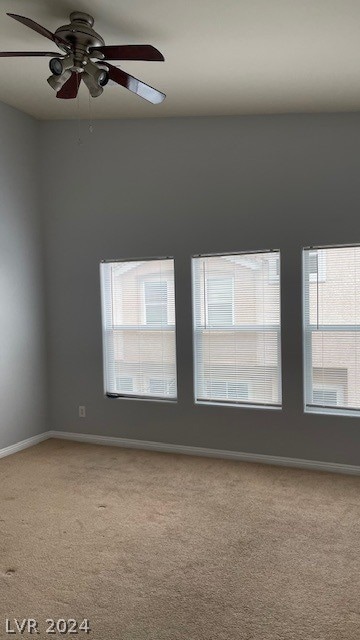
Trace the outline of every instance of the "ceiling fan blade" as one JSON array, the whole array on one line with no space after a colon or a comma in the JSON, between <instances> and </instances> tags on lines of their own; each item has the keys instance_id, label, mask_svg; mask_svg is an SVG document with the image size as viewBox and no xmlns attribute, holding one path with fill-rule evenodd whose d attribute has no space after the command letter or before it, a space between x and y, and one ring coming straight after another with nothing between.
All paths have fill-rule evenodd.
<instances>
[{"instance_id":1,"label":"ceiling fan blade","mask_svg":"<svg viewBox=\"0 0 360 640\"><path fill-rule=\"evenodd\" d=\"M62 99L72 99L77 97L78 92L81 80L81 74L74 72L72 72L71 76L65 83L59 91L57 92L56 97Z\"/></svg>"},{"instance_id":2,"label":"ceiling fan blade","mask_svg":"<svg viewBox=\"0 0 360 640\"><path fill-rule=\"evenodd\" d=\"M45 52L40 52L34 51L36 52L0 52L0 57L12 57L31 56L35 56L35 57L39 56L60 57L58 51L57 53Z\"/></svg>"},{"instance_id":3,"label":"ceiling fan blade","mask_svg":"<svg viewBox=\"0 0 360 640\"><path fill-rule=\"evenodd\" d=\"M165 99L166 95L146 84L120 69L106 62L105 64L109 69L109 78L115 82L121 85L137 95L154 104L159 104Z\"/></svg>"},{"instance_id":4,"label":"ceiling fan blade","mask_svg":"<svg viewBox=\"0 0 360 640\"><path fill-rule=\"evenodd\" d=\"M109 46L90 47L90 51L98 51L104 54L105 59L114 60L127 60L156 61L164 61L164 56L156 48L151 45L113 45Z\"/></svg>"},{"instance_id":5,"label":"ceiling fan blade","mask_svg":"<svg viewBox=\"0 0 360 640\"><path fill-rule=\"evenodd\" d=\"M56 43L67 47L65 48L70 48L69 43L39 24L29 18L18 15L17 14L7 13L8 17L9 16L40 34Z\"/></svg>"}]
</instances>

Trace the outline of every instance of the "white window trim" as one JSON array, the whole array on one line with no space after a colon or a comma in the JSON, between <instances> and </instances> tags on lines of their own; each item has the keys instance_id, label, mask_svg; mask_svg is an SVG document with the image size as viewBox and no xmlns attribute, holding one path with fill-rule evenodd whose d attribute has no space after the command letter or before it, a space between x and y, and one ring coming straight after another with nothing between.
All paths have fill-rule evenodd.
<instances>
[{"instance_id":1,"label":"white window trim","mask_svg":"<svg viewBox=\"0 0 360 640\"><path fill-rule=\"evenodd\" d=\"M282 348L281 337L282 333L281 319L279 326L267 325L266 329L270 331L275 331L277 335L278 347L277 351L278 355L277 366L278 376L279 403L274 404L251 402L224 402L215 400L199 399L197 389L197 383L198 375L197 371L198 365L195 355L197 347L198 336L202 334L203 329L197 328L195 324L196 302L196 290L194 285L195 279L196 259L215 256L224 257L233 261L238 258L241 262L243 256L248 257L252 253L240 252L237 254L212 254L196 255L192 256L191 274L192 282L192 305L193 327L193 397L196 405L220 406L229 407L241 407L247 409L255 409L275 411L282 411ZM265 328L258 325L252 326L239 326L238 331L261 330ZM279 294L280 310L281 308L281 289L280 287ZM265 251L255 251L254 255L260 253L268 253ZM279 256L279 260L281 260L281 255L280 250L276 250ZM204 313L206 314L207 302L205 297L205 308ZM206 329L206 315L204 317L204 324Z\"/></svg>"},{"instance_id":2,"label":"white window trim","mask_svg":"<svg viewBox=\"0 0 360 640\"><path fill-rule=\"evenodd\" d=\"M100 281L102 328L103 358L103 365L104 397L115 399L125 399L150 402L177 403L177 376L176 353L176 312L169 298L168 292L171 280L168 276L163 279L167 287L167 321L172 315L173 323L162 326L161 331L174 331L175 341L175 395L170 397L166 396L150 396L146 394L128 393L118 393L111 389L116 377L132 377L133 385L137 377L124 374L124 376L116 374L114 358L110 358L107 344L108 340L108 335L117 329L127 330L140 328L137 322L136 325L127 327L119 324L114 325L113 320L112 304L109 304L106 292L113 289L113 282L111 279L111 271L106 269L107 264L110 268L115 263L123 264L123 269L124 273L133 267L137 267L144 262L159 260L168 260L173 262L172 272L175 279L175 263L174 258L168 257L160 258L149 258L121 260L102 260L100 264ZM145 312L144 286L140 291L140 315ZM146 327L151 328L151 326L142 322L141 331ZM121 308L121 320L123 320L123 308ZM151 277L147 278L145 276L145 280L154 281ZM154 326L154 330L159 330L159 327ZM169 312L169 309L174 311L171 315ZM174 282L174 297L175 295L175 280ZM112 299L112 292L110 296Z\"/></svg>"},{"instance_id":3,"label":"white window trim","mask_svg":"<svg viewBox=\"0 0 360 640\"><path fill-rule=\"evenodd\" d=\"M326 282L326 257L325 252L314 248L313 253L317 252L318 268L318 273L313 272L309 274L309 282Z\"/></svg>"},{"instance_id":4,"label":"white window trim","mask_svg":"<svg viewBox=\"0 0 360 640\"><path fill-rule=\"evenodd\" d=\"M303 399L304 413L309 414L323 414L328 416L337 415L344 417L360 417L360 410L353 407L338 407L333 405L329 406L316 406L312 405L313 389L312 352L310 346L312 343L312 334L317 331L325 332L336 331L346 332L355 330L360 331L360 326L356 325L321 325L317 326L313 324L307 323L306 310L306 262L305 255L312 250L308 247L302 249L302 284L303 316ZM325 251L322 251L318 257L320 258L318 262L319 278L317 281L316 274L309 273L309 282L324 282L326 279L326 260ZM333 247L318 247L314 251L330 248ZM343 390L341 390L342 398L344 398ZM342 244L338 246L333 248L341 248ZM340 390L337 386L335 390Z\"/></svg>"}]
</instances>

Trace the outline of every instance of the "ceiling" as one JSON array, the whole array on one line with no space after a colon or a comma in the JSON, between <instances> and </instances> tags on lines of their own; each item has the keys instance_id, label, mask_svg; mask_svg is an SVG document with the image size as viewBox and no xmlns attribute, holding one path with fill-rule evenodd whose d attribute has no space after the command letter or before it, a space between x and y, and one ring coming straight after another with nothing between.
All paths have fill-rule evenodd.
<instances>
[{"instance_id":1,"label":"ceiling","mask_svg":"<svg viewBox=\"0 0 360 640\"><path fill-rule=\"evenodd\" d=\"M196 116L306 112L360 111L360 0L36 0L0 0L0 34L1 50L53 50L49 41L5 15L9 12L27 16L53 31L60 25L68 23L69 12L76 10L85 11L95 16L95 28L108 44L152 44L165 55L165 63L138 62L122 63L124 69L167 94L166 102L153 106L118 85L107 85L102 96L90 100L86 88L82 84L78 100L58 100L46 81L49 75L48 58L34 58L0 59L0 100L40 119Z\"/></svg>"}]
</instances>

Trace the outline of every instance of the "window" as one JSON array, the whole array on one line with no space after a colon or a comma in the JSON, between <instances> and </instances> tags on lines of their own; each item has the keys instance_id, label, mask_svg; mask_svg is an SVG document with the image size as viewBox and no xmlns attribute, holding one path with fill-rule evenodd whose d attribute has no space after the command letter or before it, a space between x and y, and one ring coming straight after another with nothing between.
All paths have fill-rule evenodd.
<instances>
[{"instance_id":1,"label":"window","mask_svg":"<svg viewBox=\"0 0 360 640\"><path fill-rule=\"evenodd\" d=\"M105 392L110 397L127 397L156 398L174 400L177 395L176 370L174 274L174 260L169 258L162 259L135 261L102 262L101 269L102 313Z\"/></svg>"},{"instance_id":2,"label":"window","mask_svg":"<svg viewBox=\"0 0 360 640\"><path fill-rule=\"evenodd\" d=\"M193 311L195 378L195 398L197 402L277 407L281 406L281 357L280 334L280 283L273 280L269 267L269 255L273 258L274 268L281 255L277 252L207 256L193 257Z\"/></svg>"},{"instance_id":3,"label":"window","mask_svg":"<svg viewBox=\"0 0 360 640\"><path fill-rule=\"evenodd\" d=\"M360 246L355 246L334 247L305 249L303 253L304 321L304 369L305 411L347 415L360 415ZM326 267L326 274L317 268L321 264Z\"/></svg>"}]
</instances>

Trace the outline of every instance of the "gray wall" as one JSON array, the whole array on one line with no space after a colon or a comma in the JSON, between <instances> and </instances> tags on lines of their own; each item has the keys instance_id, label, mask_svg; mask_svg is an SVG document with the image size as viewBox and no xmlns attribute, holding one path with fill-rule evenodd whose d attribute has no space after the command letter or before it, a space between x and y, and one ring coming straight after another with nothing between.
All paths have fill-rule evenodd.
<instances>
[{"instance_id":1,"label":"gray wall","mask_svg":"<svg viewBox=\"0 0 360 640\"><path fill-rule=\"evenodd\" d=\"M301 247L309 245L360 242L360 115L328 115L130 120L96 122L92 136L82 122L82 145L78 144L76 122L42 123L43 197L47 253L47 288L51 427L54 429L133 438L353 464L360 464L360 419L303 414L302 379ZM193 405L190 258L193 253L281 248L282 265L283 411ZM130 400L112 400L103 398L101 327L99 285L99 263L101 259L173 255L176 262L176 284L179 400L177 404ZM79 404L87 406L87 419L77 418Z\"/></svg>"},{"instance_id":2,"label":"gray wall","mask_svg":"<svg viewBox=\"0 0 360 640\"><path fill-rule=\"evenodd\" d=\"M43 271L40 227L40 212L38 186L38 170L39 126L33 119L4 104L0 104L0 298L1 302L0 323L0 449L46 430L46 416L43 283L42 278Z\"/></svg>"}]
</instances>

